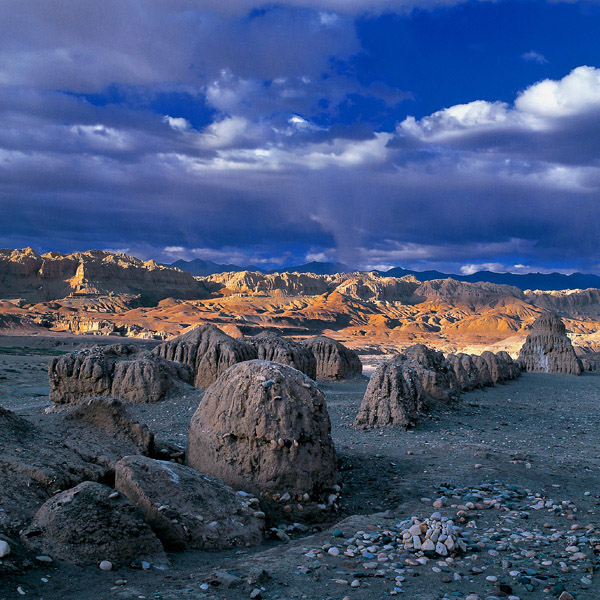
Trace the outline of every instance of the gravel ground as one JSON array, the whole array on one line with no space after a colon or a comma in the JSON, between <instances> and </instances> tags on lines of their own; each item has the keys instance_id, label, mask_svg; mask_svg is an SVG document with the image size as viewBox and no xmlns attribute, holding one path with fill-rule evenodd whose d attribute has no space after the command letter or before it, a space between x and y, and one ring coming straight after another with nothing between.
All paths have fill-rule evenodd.
<instances>
[{"instance_id":1,"label":"gravel ground","mask_svg":"<svg viewBox=\"0 0 600 600\"><path fill-rule=\"evenodd\" d=\"M344 512L339 523L317 532L302 529L274 532L287 542L271 541L248 551L174 554L168 569L102 571L98 569L48 566L28 571L20 578L0 582L0 599L20 597L19 586L26 597L52 599L153 598L243 598L323 600L362 600L397 596L412 600L550 598L598 600L600 595L600 529L600 374L586 374L581 377L524 373L522 378L510 384L464 394L458 406L434 411L413 431L389 430L363 432L350 427L367 384L365 380L322 384L327 400L342 472ZM51 357L32 354L16 357L2 353L0 357L0 404L23 414L39 414L48 402L44 366ZM147 422L161 439L183 446L188 423L198 399L189 398L133 408L139 418ZM416 522L424 522L420 542L426 541L427 524L442 523L446 530L458 525L466 551L448 557L407 546L404 532ZM435 513L433 522L424 521Z\"/></svg>"}]
</instances>

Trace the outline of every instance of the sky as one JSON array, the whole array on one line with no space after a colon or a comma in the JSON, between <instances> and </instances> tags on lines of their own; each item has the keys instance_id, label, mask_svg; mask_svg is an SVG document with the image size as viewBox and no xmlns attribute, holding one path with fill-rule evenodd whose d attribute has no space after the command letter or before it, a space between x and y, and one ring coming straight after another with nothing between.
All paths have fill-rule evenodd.
<instances>
[{"instance_id":1,"label":"sky","mask_svg":"<svg viewBox=\"0 0 600 600\"><path fill-rule=\"evenodd\" d=\"M194 258L270 268L313 261L339 261L360 269L403 267L469 274L478 270L600 272L600 1L570 0L286 0L265 3L257 0L45 0L29 3L7 0L0 3L0 247L69 252L101 248L165 262Z\"/></svg>"}]
</instances>

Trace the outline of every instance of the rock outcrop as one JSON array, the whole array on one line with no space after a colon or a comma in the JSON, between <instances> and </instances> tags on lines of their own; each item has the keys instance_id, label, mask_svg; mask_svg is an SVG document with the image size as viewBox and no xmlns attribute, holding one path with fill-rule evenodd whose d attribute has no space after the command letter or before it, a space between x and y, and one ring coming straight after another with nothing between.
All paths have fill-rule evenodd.
<instances>
[{"instance_id":1,"label":"rock outcrop","mask_svg":"<svg viewBox=\"0 0 600 600\"><path fill-rule=\"evenodd\" d=\"M73 295L88 296L99 296L111 294L125 294L136 297L141 304L154 304L161 299L169 297L191 299L207 298L208 293L205 287L188 273L151 261L143 261L127 255L94 250L80 253L66 254L55 252L40 255L30 248L13 250L0 249L0 280L2 284L4 298L22 298L32 302L48 301Z\"/></svg>"},{"instance_id":2,"label":"rock outcrop","mask_svg":"<svg viewBox=\"0 0 600 600\"><path fill-rule=\"evenodd\" d=\"M436 402L449 403L458 399L460 394L460 386L453 367L441 352L437 352L422 345L415 345L379 366L371 377L357 416L354 423L356 427L367 428L380 427L388 425L407 428L416 425L420 414L426 411Z\"/></svg>"},{"instance_id":3,"label":"rock outcrop","mask_svg":"<svg viewBox=\"0 0 600 600\"><path fill-rule=\"evenodd\" d=\"M35 551L69 563L84 565L97 564L105 560L117 565L125 565L140 559L163 563L167 561L162 545L143 518L142 512L123 496L107 486L89 481L56 495L44 503L35 516L31 524L22 534L23 541Z\"/></svg>"},{"instance_id":4,"label":"rock outcrop","mask_svg":"<svg viewBox=\"0 0 600 600\"><path fill-rule=\"evenodd\" d=\"M311 349L303 345L277 335L271 332L263 332L255 336L245 338L246 341L255 348L259 360L278 362L278 363L291 366L307 375L312 379L316 379L317 375L317 361Z\"/></svg>"},{"instance_id":5,"label":"rock outcrop","mask_svg":"<svg viewBox=\"0 0 600 600\"><path fill-rule=\"evenodd\" d=\"M194 385L199 388L204 389L214 382L221 374L231 366L237 363L258 358L254 347L240 340L232 338L212 324L205 324L189 331L182 335L160 344L153 352L157 355L167 360L182 363L190 367L193 373Z\"/></svg>"},{"instance_id":6,"label":"rock outcrop","mask_svg":"<svg viewBox=\"0 0 600 600\"><path fill-rule=\"evenodd\" d=\"M116 466L114 486L142 511L146 520L167 550L179 551L191 548L206 550L217 550L237 546L247 546L260 544L263 538L264 514L259 511L258 500L235 492L219 480L188 467L171 462L164 462L141 456L133 456L122 459Z\"/></svg>"},{"instance_id":7,"label":"rock outcrop","mask_svg":"<svg viewBox=\"0 0 600 600\"><path fill-rule=\"evenodd\" d=\"M314 354L316 361L316 379L333 379L335 380L359 377L362 373L362 364L357 353L337 341L325 336L317 336L303 341L303 344Z\"/></svg>"},{"instance_id":8,"label":"rock outcrop","mask_svg":"<svg viewBox=\"0 0 600 600\"><path fill-rule=\"evenodd\" d=\"M559 317L551 313L543 313L533 324L532 329L520 351L519 360L526 371L533 372L558 373L580 375L582 371L582 365L574 350L571 341L567 335L565 326Z\"/></svg>"},{"instance_id":9,"label":"rock outcrop","mask_svg":"<svg viewBox=\"0 0 600 600\"><path fill-rule=\"evenodd\" d=\"M141 350L134 345L115 345L85 349L55 358L49 363L50 399L57 404L75 403L88 398L100 396L111 396L138 403L147 403L161 401L175 387L191 382L191 373L186 366L165 360L151 353Z\"/></svg>"},{"instance_id":10,"label":"rock outcrop","mask_svg":"<svg viewBox=\"0 0 600 600\"><path fill-rule=\"evenodd\" d=\"M266 514L275 519L287 518L295 520L321 519L339 508L336 455L331 437L331 426L323 394L311 379L292 367L273 362L254 360L235 365L226 371L205 393L201 403L192 419L188 438L187 461L189 466L220 479L237 490L244 490L257 495Z\"/></svg>"}]
</instances>

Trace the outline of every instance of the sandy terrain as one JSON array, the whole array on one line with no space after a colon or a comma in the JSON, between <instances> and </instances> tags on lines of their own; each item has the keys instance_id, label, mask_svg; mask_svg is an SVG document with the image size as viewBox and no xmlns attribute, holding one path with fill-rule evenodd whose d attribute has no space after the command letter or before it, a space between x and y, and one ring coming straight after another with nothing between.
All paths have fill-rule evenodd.
<instances>
[{"instance_id":1,"label":"sandy terrain","mask_svg":"<svg viewBox=\"0 0 600 600\"><path fill-rule=\"evenodd\" d=\"M350 428L366 386L366 380L323 384L342 470L344 512L341 524L327 524L322 531L290 531L291 541L271 540L259 548L214 553L192 552L170 555L171 565L165 570L124 568L107 572L92 568L46 565L0 581L0 599L24 597L52 599L157 598L232 598L365 600L393 595L418 600L481 598L558 598L564 589L579 600L600 599L600 555L600 475L600 375L587 373L580 377L528 373L508 385L464 394L459 406L430 414L415 431L358 431ZM49 403L46 365L55 351L69 351L82 338L65 338L59 347L40 338L0 338L0 404L23 415L38 416ZM435 511L452 518L469 502L473 502L464 519L474 545L456 561L435 559L415 560L419 557L394 546L402 522L414 515L423 520ZM188 422L197 404L196 397L133 408L161 439L184 446ZM433 500L447 498L442 508L433 507ZM361 555L356 533L365 547ZM575 559L574 546L583 556Z\"/></svg>"}]
</instances>

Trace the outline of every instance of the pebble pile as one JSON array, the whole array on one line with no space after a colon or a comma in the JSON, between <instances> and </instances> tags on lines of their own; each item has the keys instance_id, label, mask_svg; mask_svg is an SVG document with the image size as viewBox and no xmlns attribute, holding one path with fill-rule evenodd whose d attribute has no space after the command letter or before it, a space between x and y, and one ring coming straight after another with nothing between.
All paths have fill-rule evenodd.
<instances>
[{"instance_id":1,"label":"pebble pile","mask_svg":"<svg viewBox=\"0 0 600 600\"><path fill-rule=\"evenodd\" d=\"M317 571L330 561L339 561L334 567L338 576L333 581L350 589L374 585L374 578L391 583L386 594L397 595L405 592L406 582L419 575L422 586L432 577L439 578L439 583L448 584L448 591L431 598L471 600L522 600L538 593L562 600L577 598L584 591L591 592L598 583L594 578L594 572L600 569L600 525L580 522L580 513L575 503L570 500L557 499L514 486L493 482L474 487L446 485L435 489L441 495L435 499L422 497L422 502L440 509L424 520L413 517L404 521L386 524L382 519L373 527L354 532L333 530L329 541L304 553L307 563L297 566L296 575L302 575ZM467 594L451 589L456 586L465 589L465 583L476 593ZM454 513L452 517L442 516L442 512ZM393 519L391 512L384 518Z\"/></svg>"}]
</instances>

